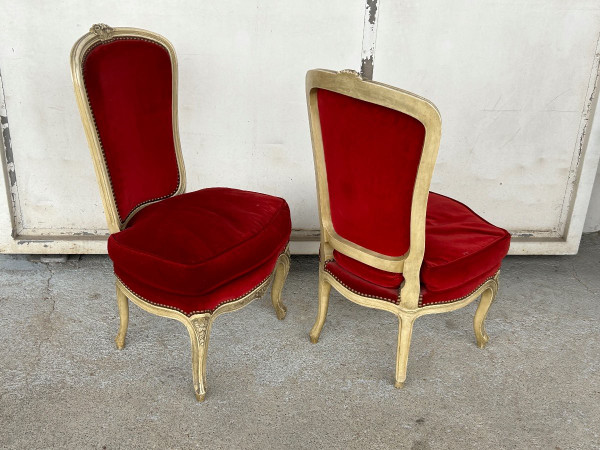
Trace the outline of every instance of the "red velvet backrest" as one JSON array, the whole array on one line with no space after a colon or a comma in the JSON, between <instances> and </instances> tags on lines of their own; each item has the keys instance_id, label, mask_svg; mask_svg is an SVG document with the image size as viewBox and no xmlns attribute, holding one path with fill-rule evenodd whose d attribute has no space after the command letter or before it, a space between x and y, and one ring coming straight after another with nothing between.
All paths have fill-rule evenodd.
<instances>
[{"instance_id":1,"label":"red velvet backrest","mask_svg":"<svg viewBox=\"0 0 600 450\"><path fill-rule=\"evenodd\" d=\"M420 121L406 114L381 106L319 88L317 95L327 179L332 224L337 234L346 239L367 249L389 256L398 257L403 255L410 249L410 219L414 185L425 139L425 127Z\"/></svg>"},{"instance_id":2,"label":"red velvet backrest","mask_svg":"<svg viewBox=\"0 0 600 450\"><path fill-rule=\"evenodd\" d=\"M148 40L133 37L116 39L100 43L89 50L83 60L83 75L87 94L108 172L120 220L124 223L138 206L175 195L180 183L180 175L177 161L173 131L172 104L173 78L170 53L161 44Z\"/></svg>"}]
</instances>

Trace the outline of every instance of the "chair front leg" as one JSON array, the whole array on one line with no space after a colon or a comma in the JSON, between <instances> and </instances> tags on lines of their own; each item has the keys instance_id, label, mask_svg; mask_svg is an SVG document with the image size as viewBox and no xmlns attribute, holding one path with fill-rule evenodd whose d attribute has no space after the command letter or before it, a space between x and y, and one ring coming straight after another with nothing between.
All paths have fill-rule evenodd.
<instances>
[{"instance_id":1,"label":"chair front leg","mask_svg":"<svg viewBox=\"0 0 600 450\"><path fill-rule=\"evenodd\" d=\"M128 325L129 317L128 298L117 284L116 289L117 301L120 319L120 325L118 333L115 339L116 345L119 350L123 349L125 345L125 341Z\"/></svg>"},{"instance_id":2,"label":"chair front leg","mask_svg":"<svg viewBox=\"0 0 600 450\"><path fill-rule=\"evenodd\" d=\"M282 290L290 268L290 255L288 247L285 252L279 258L276 264L273 283L271 289L271 300L277 316L277 318L281 320L285 318L286 314L286 308L281 299Z\"/></svg>"},{"instance_id":3,"label":"chair front leg","mask_svg":"<svg viewBox=\"0 0 600 450\"><path fill-rule=\"evenodd\" d=\"M415 318L414 316L405 316L399 315L399 329L396 366L395 385L396 388L401 388L404 386L404 382L406 378L407 364L411 339L412 335L413 325Z\"/></svg>"},{"instance_id":4,"label":"chair front leg","mask_svg":"<svg viewBox=\"0 0 600 450\"><path fill-rule=\"evenodd\" d=\"M318 297L318 312L316 321L310 332L310 341L313 343L317 343L326 319L328 308L331 286L325 278L323 269L320 267L319 274Z\"/></svg>"},{"instance_id":5,"label":"chair front leg","mask_svg":"<svg viewBox=\"0 0 600 450\"><path fill-rule=\"evenodd\" d=\"M193 379L195 394L198 401L204 401L206 392L206 360L211 322L211 317L209 313L201 316L197 316L191 319L187 325L191 340L192 358Z\"/></svg>"},{"instance_id":6,"label":"chair front leg","mask_svg":"<svg viewBox=\"0 0 600 450\"><path fill-rule=\"evenodd\" d=\"M489 340L489 337L486 332L484 323L489 309L497 294L497 289L493 287L490 287L483 292L473 320L474 331L478 347L483 349Z\"/></svg>"}]
</instances>

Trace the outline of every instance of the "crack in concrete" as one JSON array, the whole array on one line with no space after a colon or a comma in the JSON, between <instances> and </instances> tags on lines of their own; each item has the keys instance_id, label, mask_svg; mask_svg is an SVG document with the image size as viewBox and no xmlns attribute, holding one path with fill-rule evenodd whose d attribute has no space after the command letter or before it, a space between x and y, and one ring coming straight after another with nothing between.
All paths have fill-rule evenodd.
<instances>
[{"instance_id":1,"label":"crack in concrete","mask_svg":"<svg viewBox=\"0 0 600 450\"><path fill-rule=\"evenodd\" d=\"M51 291L50 284L54 275L54 271L51 268L51 264L47 264L47 268L50 273L50 275L46 281L46 288L47 296L44 297L44 300L52 300L51 309L50 313L49 314L49 319L51 318L55 310L55 300L53 296L51 295Z\"/></svg>"},{"instance_id":2,"label":"crack in concrete","mask_svg":"<svg viewBox=\"0 0 600 450\"><path fill-rule=\"evenodd\" d=\"M585 283L579 278L577 271L576 271L574 262L571 262L571 265L573 273L574 278L583 286L584 286L586 290L590 293L594 295L598 295L598 293L593 290Z\"/></svg>"},{"instance_id":3,"label":"crack in concrete","mask_svg":"<svg viewBox=\"0 0 600 450\"><path fill-rule=\"evenodd\" d=\"M46 265L49 275L46 281L45 291L42 297L42 301L46 301L51 300L51 307L45 322L49 324L49 332L44 334L44 338L39 340L37 343L36 350L33 360L35 368L41 364L42 345L45 343L49 343L54 333L54 328L52 325L52 317L55 311L56 301L51 292L51 282L54 276L54 272L51 267L51 264L47 263ZM27 376L26 385L31 386L30 380L31 372L28 372Z\"/></svg>"}]
</instances>

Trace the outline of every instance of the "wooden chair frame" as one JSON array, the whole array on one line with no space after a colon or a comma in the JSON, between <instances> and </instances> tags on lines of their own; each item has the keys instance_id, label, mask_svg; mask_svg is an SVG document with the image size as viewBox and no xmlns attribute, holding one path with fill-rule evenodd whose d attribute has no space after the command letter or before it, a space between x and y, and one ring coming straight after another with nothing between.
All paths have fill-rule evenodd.
<instances>
[{"instance_id":1,"label":"wooden chair frame","mask_svg":"<svg viewBox=\"0 0 600 450\"><path fill-rule=\"evenodd\" d=\"M488 310L497 293L499 272L466 297L450 303L419 307L419 298L421 289L420 272L425 250L425 230L427 203L430 185L441 137L441 117L436 107L429 101L412 93L387 85L362 79L358 73L351 70L335 71L316 69L308 72L306 76L306 92L314 160L320 221L321 238L318 295L318 315L310 334L310 341L317 344L325 321L328 308L330 290L332 286L347 299L367 307L389 311L399 318L399 327L395 382L396 387L402 387L406 378L406 370L413 325L416 318L423 315L447 312L464 307L480 296L482 296L474 318L474 329L478 347L483 348L489 339L483 326ZM320 88L395 110L416 118L424 125L426 132L422 154L416 177L411 208L410 233L410 247L407 253L399 257L392 257L369 250L345 239L337 234L332 223L317 94ZM346 287L324 269L326 262L333 259L333 250L377 269L403 274L404 280L397 303L364 296Z\"/></svg>"},{"instance_id":2,"label":"wooden chair frame","mask_svg":"<svg viewBox=\"0 0 600 450\"><path fill-rule=\"evenodd\" d=\"M88 98L83 76L83 61L88 51L96 45L118 39L139 39L153 42L165 48L170 56L172 72L172 107L173 137L179 174L179 187L173 195L178 195L185 192L186 177L178 129L178 78L176 53L171 43L161 35L145 30L133 28L113 28L103 24L96 24L91 27L89 32L80 38L73 46L70 57L72 79L74 84L76 98L90 150L110 233L115 233L124 229L129 221L138 211L154 202L149 202L139 206L131 212L123 222L119 215L102 146ZM128 299L142 309L155 315L177 320L184 324L190 335L192 354L193 384L197 401L203 401L206 393L206 358L210 332L212 324L219 315L240 309L256 298L262 297L272 282L271 298L277 317L282 320L287 313L281 299L282 290L289 271L290 257L289 245L278 258L274 269L270 276L244 296L219 306L211 313L196 314L189 316L175 310L155 305L131 291L120 279L116 280L117 300L120 318L120 327L115 341L118 349L124 349L129 316Z\"/></svg>"}]
</instances>

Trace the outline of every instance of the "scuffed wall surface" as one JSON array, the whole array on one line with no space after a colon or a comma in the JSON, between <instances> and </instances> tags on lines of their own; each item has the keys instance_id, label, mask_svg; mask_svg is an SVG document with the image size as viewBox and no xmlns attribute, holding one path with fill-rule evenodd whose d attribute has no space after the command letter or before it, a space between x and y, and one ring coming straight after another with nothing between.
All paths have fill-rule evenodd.
<instances>
[{"instance_id":1,"label":"scuffed wall surface","mask_svg":"<svg viewBox=\"0 0 600 450\"><path fill-rule=\"evenodd\" d=\"M348 68L359 69L364 11L363 0L280 2L275 0L211 2L190 0L173 3L161 1L108 1L83 3L71 0L51 2L1 2L0 63L5 89L22 215L22 226L29 234L58 233L104 233L106 228L101 202L70 79L69 54L72 45L94 23L103 22L113 26L130 26L150 29L166 36L174 45L178 54L180 75L179 113L182 145L188 176L188 191L209 186L228 186L272 193L290 199L295 228L318 229L312 155L305 102L304 77L307 70L316 67ZM2 233L7 233L3 222Z\"/></svg>"},{"instance_id":2,"label":"scuffed wall surface","mask_svg":"<svg viewBox=\"0 0 600 450\"><path fill-rule=\"evenodd\" d=\"M160 0L120 2L113 0L82 4L73 0L60 0L52 3L0 0L0 62L17 184L18 231L38 238L34 241L12 241L8 197L0 196L0 251L105 252L106 225L89 155L73 94L68 64L69 48L93 23L148 28L163 34L174 43L180 62L180 131L190 190L222 184L285 196L291 204L294 229L311 231L318 228L313 168L305 105L304 74L311 67L374 70L374 79L417 92L433 100L443 113L443 139L432 188L459 198L487 217L523 237L552 237L554 245L518 247L518 252L534 253L573 252L577 248L567 224L573 204L579 226L583 224L592 177L576 191L580 155L588 161L585 173L591 173L600 148L591 146L591 157L578 152L586 117L591 117L590 79L598 59L596 47L600 29L600 5L596 0L546 1L484 0L480 2L349 0L286 2L271 0L234 0L227 2L183 1L171 4ZM568 247L558 247L563 234L572 240ZM43 242L47 235L66 236L64 240ZM593 205L587 221L593 221Z\"/></svg>"},{"instance_id":3,"label":"scuffed wall surface","mask_svg":"<svg viewBox=\"0 0 600 450\"><path fill-rule=\"evenodd\" d=\"M375 79L411 90L433 100L441 111L443 122L442 143L431 188L461 199L493 222L515 232L525 235L560 237L564 235L571 195L581 145L582 114L588 117L593 103L589 98L589 87L600 30L600 3L590 0L566 2L559 0L518 2L489 0L478 2L459 0L449 3L443 0L429 0L418 2L403 2L403 7L393 7L385 3L381 6L378 33Z\"/></svg>"}]
</instances>

